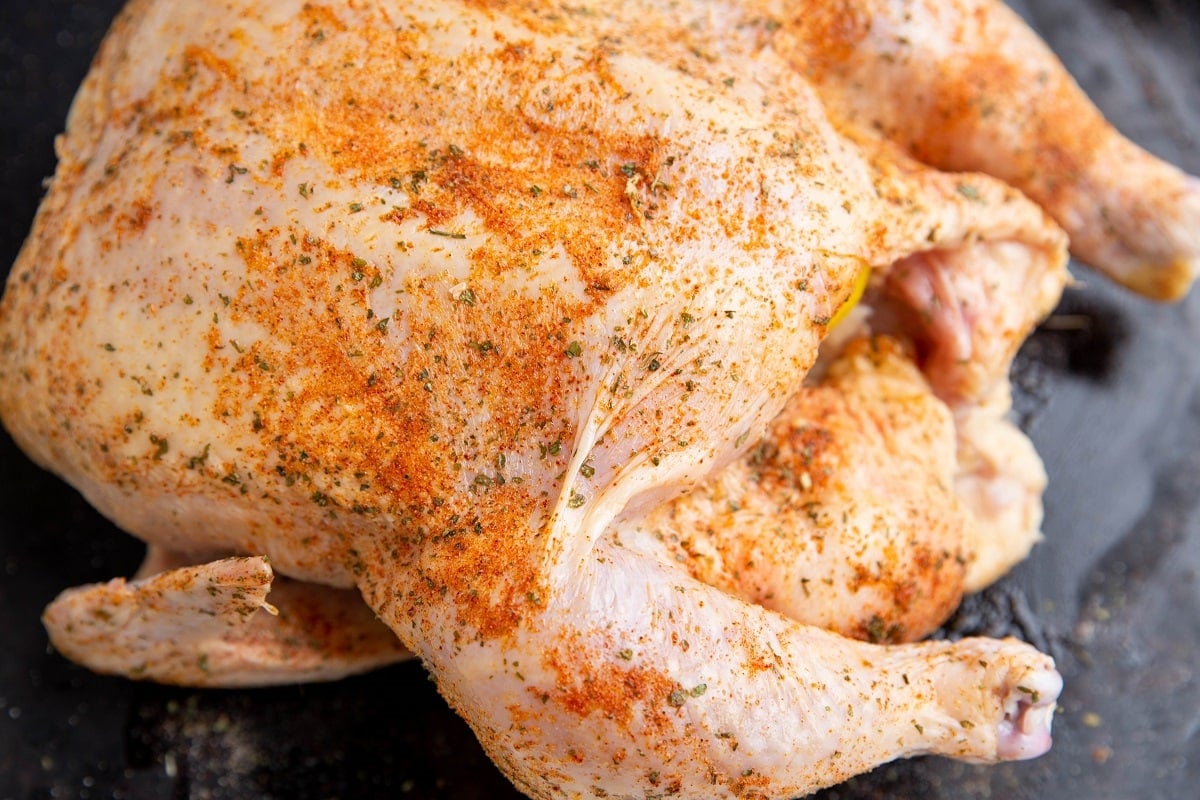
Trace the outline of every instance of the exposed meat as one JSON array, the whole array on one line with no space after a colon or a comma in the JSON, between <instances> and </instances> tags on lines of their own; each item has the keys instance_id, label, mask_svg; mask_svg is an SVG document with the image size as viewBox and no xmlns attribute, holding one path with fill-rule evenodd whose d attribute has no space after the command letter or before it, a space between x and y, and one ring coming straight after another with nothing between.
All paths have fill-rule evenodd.
<instances>
[{"instance_id":1,"label":"exposed meat","mask_svg":"<svg viewBox=\"0 0 1200 800\"><path fill-rule=\"evenodd\" d=\"M46 613L53 640L66 653L102 671L219 686L335 676L415 653L509 778L531 795L796 796L898 756L932 752L978 762L1043 753L1061 681L1048 657L1015 640L878 645L817 627L884 642L915 637L1030 547L1040 518L1041 465L1003 415L1008 361L1065 284L1066 235L1039 206L995 176L939 172L916 160L991 170L1039 198L1096 260L1136 288L1173 297L1191 277L1198 212L1184 177L1158 162L1115 188L1081 167L1094 140L1058 142L1030 112L1021 80L990 81L1007 46L1109 147L1123 145L1009 13L987 4L905 5L931 36L912 54L903 11L885 5L619 2L592 9L496 2L267 3L134 0L117 22L71 111L56 176L0 304L0 415L19 444L132 534L192 562L143 579L67 591ZM865 285L865 338L827 350L823 376L805 382L831 326ZM292 585L279 619L262 610L273 571L324 587ZM1137 224L1103 227L1091 212L1094 193L1110 219L1119 209ZM311 631L341 626L293 652L294 622ZM898 81L912 81L921 102L892 102ZM925 126L945 97L962 116ZM985 94L1005 110L994 128L980 106ZM369 611L347 609L340 589L360 591ZM374 613L400 642L381 641Z\"/></svg>"}]
</instances>

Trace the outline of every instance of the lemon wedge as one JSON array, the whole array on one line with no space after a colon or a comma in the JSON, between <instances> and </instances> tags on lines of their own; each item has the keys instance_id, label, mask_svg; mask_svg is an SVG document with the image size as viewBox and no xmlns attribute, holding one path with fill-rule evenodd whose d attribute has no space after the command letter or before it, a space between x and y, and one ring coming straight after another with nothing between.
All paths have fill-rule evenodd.
<instances>
[{"instance_id":1,"label":"lemon wedge","mask_svg":"<svg viewBox=\"0 0 1200 800\"><path fill-rule=\"evenodd\" d=\"M831 319L827 330L831 330L847 317L862 298L869 281L870 273L870 265L864 265L857 275L850 295L838 309Z\"/></svg>"}]
</instances>

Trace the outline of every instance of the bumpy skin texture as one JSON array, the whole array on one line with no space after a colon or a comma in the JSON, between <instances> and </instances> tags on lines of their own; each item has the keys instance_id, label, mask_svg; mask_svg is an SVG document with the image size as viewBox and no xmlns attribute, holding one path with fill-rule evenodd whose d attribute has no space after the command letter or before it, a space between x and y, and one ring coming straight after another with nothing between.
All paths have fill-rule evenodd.
<instances>
[{"instance_id":1,"label":"bumpy skin texture","mask_svg":"<svg viewBox=\"0 0 1200 800\"><path fill-rule=\"evenodd\" d=\"M124 673L136 678L203 686L258 686L301 681L332 680L411 657L390 631L375 619L356 592L276 578L265 557L229 558L197 566L170 564L153 549L142 570L150 573L132 583L119 578L106 583L66 590L47 610L44 620L58 651L101 672Z\"/></svg>"},{"instance_id":2,"label":"bumpy skin texture","mask_svg":"<svg viewBox=\"0 0 1200 800\"><path fill-rule=\"evenodd\" d=\"M864 131L883 136L926 163L950 170L981 170L1012 183L1048 210L1070 235L1073 254L1134 291L1159 300L1176 299L1186 294L1200 266L1200 181L1159 160L1121 136L1100 114L1039 38L1010 9L992 0L806 0L786 5L796 24L785 26L787 44L779 45L814 82L831 113Z\"/></svg>"},{"instance_id":3,"label":"bumpy skin texture","mask_svg":"<svg viewBox=\"0 0 1200 800\"><path fill-rule=\"evenodd\" d=\"M588 12L533 4L406 2L320 4L135 0L118 20L72 110L53 184L0 303L0 413L17 442L130 532L194 561L235 553L248 557L65 594L46 614L59 647L99 669L130 673L155 658L155 679L196 683L252 683L239 643L259 648L265 672L278 668L281 637L233 624L261 605L270 570L332 587L355 588L405 647L422 659L501 768L530 795L795 796L896 757L929 751L980 762L1042 753L1060 683L1049 658L1018 642L977 640L884 647L841 637L746 600L763 599L677 561L646 518L682 490L701 485L756 445L803 383L831 321L869 267L876 331L910 338L925 377L899 364L925 399L909 433L938 438L941 513L976 513L960 479L986 475L986 459L962 420L995 394L1016 346L1054 303L1065 279L1065 235L1038 206L993 177L933 172L896 144L859 126L837 78L844 40L815 32L834 15L757 3L616 3ZM326 677L404 654L378 647L369 620L355 620ZM856 401L834 365L823 404L839 414ZM233 633L186 619L203 598ZM184 628L195 647L155 657ZM865 439L872 455L894 469L886 447ZM305 600L317 618L341 607ZM839 449L861 440L843 425Z\"/></svg>"},{"instance_id":4,"label":"bumpy skin texture","mask_svg":"<svg viewBox=\"0 0 1200 800\"><path fill-rule=\"evenodd\" d=\"M821 385L794 394L763 442L712 480L651 512L643 525L668 548L667 558L685 565L696 578L804 622L855 637L880 642L917 640L931 632L960 602L974 519L955 494L956 432L951 410L932 393L923 375L891 339L857 340L832 364Z\"/></svg>"}]
</instances>

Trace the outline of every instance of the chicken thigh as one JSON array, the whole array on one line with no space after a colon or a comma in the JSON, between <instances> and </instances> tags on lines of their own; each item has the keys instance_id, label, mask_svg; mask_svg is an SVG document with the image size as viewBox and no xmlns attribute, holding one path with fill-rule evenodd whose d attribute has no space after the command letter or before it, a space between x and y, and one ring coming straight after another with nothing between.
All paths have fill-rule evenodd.
<instances>
[{"instance_id":1,"label":"chicken thigh","mask_svg":"<svg viewBox=\"0 0 1200 800\"><path fill-rule=\"evenodd\" d=\"M101 670L206 685L287 680L286 626L305 618L345 627L340 646L305 648L296 678L331 677L415 653L506 775L531 796L796 796L896 757L931 752L973 761L1031 757L1045 751L1060 681L1050 659L1021 642L979 639L881 646L798 622L795 603L772 611L762 593L680 561L654 528L683 490L709 486L770 432L776 447L791 434L771 421L787 406L805 419L841 402L804 384L831 323L864 284L878 332L905 338L877 380L920 389L914 410L939 440L926 488L961 537L975 511L963 476L989 481L967 420L992 407L1014 348L1055 301L1065 281L1066 238L1047 214L1014 189L987 175L936 173L859 121L814 71L829 58L803 49L786 9L743 3L615 3L598 10L526 4L431 2L338 4L134 0L116 23L72 109L55 178L0 304L0 415L20 445L128 531L191 563L139 581L68 591L46 614L52 637L64 652ZM273 627L265 592L273 573L359 593L405 649L381 645L373 620L345 611L345 594L293 594L297 610ZM935 560L952 581L964 581L964 545L938 540ZM827 390L849 398L858 344L829 369ZM747 548L758 533L735 533L726 546ZM899 462L868 440L884 470ZM795 507L763 512L794 525ZM936 615L952 601L929 588Z\"/></svg>"},{"instance_id":2,"label":"chicken thigh","mask_svg":"<svg viewBox=\"0 0 1200 800\"><path fill-rule=\"evenodd\" d=\"M891 339L855 342L832 366L822 385L794 394L762 443L713 479L651 512L643 525L667 548L663 558L685 565L696 578L804 622L859 638L879 642L919 640L939 625L960 602L975 519L954 493L957 464L954 418L946 405L934 397L921 373Z\"/></svg>"}]
</instances>

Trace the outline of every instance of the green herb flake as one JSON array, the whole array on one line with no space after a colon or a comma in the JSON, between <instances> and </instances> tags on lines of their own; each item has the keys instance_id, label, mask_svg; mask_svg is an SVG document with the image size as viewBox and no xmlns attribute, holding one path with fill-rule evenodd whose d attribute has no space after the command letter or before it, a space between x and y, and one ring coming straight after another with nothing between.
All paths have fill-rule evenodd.
<instances>
[{"instance_id":1,"label":"green herb flake","mask_svg":"<svg viewBox=\"0 0 1200 800\"><path fill-rule=\"evenodd\" d=\"M440 229L429 229L429 233L436 236L461 240L466 239L466 235L462 233L439 230Z\"/></svg>"},{"instance_id":2,"label":"green herb flake","mask_svg":"<svg viewBox=\"0 0 1200 800\"><path fill-rule=\"evenodd\" d=\"M983 199L979 192L973 185L960 182L956 186L956 190L963 196L969 200L982 203Z\"/></svg>"},{"instance_id":3,"label":"green herb flake","mask_svg":"<svg viewBox=\"0 0 1200 800\"><path fill-rule=\"evenodd\" d=\"M582 348L580 342L577 340L573 340L563 352L569 357L574 358L581 356L582 352Z\"/></svg>"},{"instance_id":4,"label":"green herb flake","mask_svg":"<svg viewBox=\"0 0 1200 800\"><path fill-rule=\"evenodd\" d=\"M169 450L169 443L168 438L150 434L150 442L156 446L156 450L153 456L153 460L160 460Z\"/></svg>"},{"instance_id":5,"label":"green herb flake","mask_svg":"<svg viewBox=\"0 0 1200 800\"><path fill-rule=\"evenodd\" d=\"M1040 699L1040 693L1037 691L1022 685L1017 685L1017 690L1030 696L1031 701L1036 704Z\"/></svg>"},{"instance_id":6,"label":"green herb flake","mask_svg":"<svg viewBox=\"0 0 1200 800\"><path fill-rule=\"evenodd\" d=\"M210 444L206 444L201 454L190 457L187 463L187 468L190 470L195 470L206 463L209 454L211 445Z\"/></svg>"}]
</instances>

